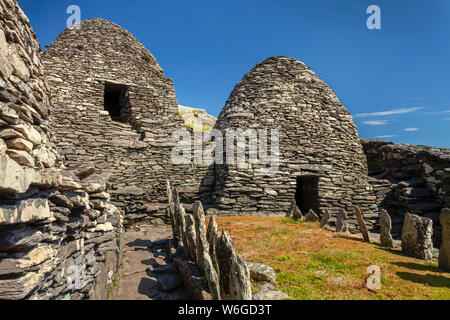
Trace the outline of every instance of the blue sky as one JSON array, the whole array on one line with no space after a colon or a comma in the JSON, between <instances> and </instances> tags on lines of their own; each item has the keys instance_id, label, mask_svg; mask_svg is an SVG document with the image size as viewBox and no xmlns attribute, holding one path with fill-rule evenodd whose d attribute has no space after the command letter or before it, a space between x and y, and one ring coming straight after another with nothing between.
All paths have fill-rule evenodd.
<instances>
[{"instance_id":1,"label":"blue sky","mask_svg":"<svg viewBox=\"0 0 450 320\"><path fill-rule=\"evenodd\" d=\"M215 116L219 114L234 86L256 64L271 56L286 55L300 60L311 67L336 93L340 100L353 115L361 137L450 148L450 0L316 0L312 1L292 0L124 0L18 0L30 20L43 49L65 29L67 19L66 8L73 3L80 7L82 19L98 17L113 21L135 35L157 59L168 77L174 78L179 104L203 108ZM381 30L368 30L366 8L373 3L381 8Z\"/></svg>"}]
</instances>

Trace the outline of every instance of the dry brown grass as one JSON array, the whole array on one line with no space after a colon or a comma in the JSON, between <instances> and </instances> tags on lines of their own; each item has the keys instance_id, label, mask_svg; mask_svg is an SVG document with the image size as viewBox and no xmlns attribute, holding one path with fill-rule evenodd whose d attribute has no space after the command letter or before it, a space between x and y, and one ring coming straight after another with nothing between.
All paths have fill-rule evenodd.
<instances>
[{"instance_id":1,"label":"dry brown grass","mask_svg":"<svg viewBox=\"0 0 450 320\"><path fill-rule=\"evenodd\" d=\"M220 228L224 228L232 237L236 250L243 258L253 262L264 263L272 266L277 274L277 287L287 293L294 299L439 299L450 299L450 274L441 272L437 267L437 261L424 261L405 256L399 250L389 250L381 247L376 243L367 244L357 236L333 233L319 228L317 224L297 224L292 221L278 217L221 217L217 219ZM366 287L366 270L369 265L377 265L381 267L382 275L382 289L376 292L369 291Z\"/></svg>"}]
</instances>

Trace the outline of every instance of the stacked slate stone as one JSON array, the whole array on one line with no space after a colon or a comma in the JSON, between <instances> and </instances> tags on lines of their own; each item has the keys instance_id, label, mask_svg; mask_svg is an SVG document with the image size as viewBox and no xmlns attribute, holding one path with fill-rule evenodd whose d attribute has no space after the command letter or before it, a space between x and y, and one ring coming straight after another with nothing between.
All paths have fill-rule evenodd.
<instances>
[{"instance_id":1,"label":"stacked slate stone","mask_svg":"<svg viewBox=\"0 0 450 320\"><path fill-rule=\"evenodd\" d=\"M220 237L214 215L211 217L207 229L205 222L205 216L201 202L197 201L193 207L193 215L187 213L180 202L178 192L176 188L171 189L170 183L167 182L169 201L168 209L170 218L173 224L174 237L179 247L174 260L180 272L191 299L200 300L251 300L252 296L249 270L246 264L236 253L231 239L224 230ZM207 285L200 280L202 275L206 279Z\"/></svg>"},{"instance_id":2,"label":"stacked slate stone","mask_svg":"<svg viewBox=\"0 0 450 320\"><path fill-rule=\"evenodd\" d=\"M268 152L270 156L270 129L280 129L279 152L280 162L278 171L271 175L261 174L262 164L215 165L215 181L213 198L221 214L283 215L287 212L296 194L297 178L310 177L318 179L316 200L311 198L309 205L297 203L306 214L311 208L321 216L327 208L333 217L342 209L352 213L357 205L365 214L366 223L369 230L375 226L377 217L375 199L368 181L367 162L358 135L356 127L349 112L345 109L331 89L305 65L301 62L288 57L273 57L259 64L245 76L235 87L217 121L216 128L224 132L228 129L268 129ZM352 215L349 220L350 231L358 232L357 221Z\"/></svg>"},{"instance_id":3,"label":"stacked slate stone","mask_svg":"<svg viewBox=\"0 0 450 320\"><path fill-rule=\"evenodd\" d=\"M57 165L57 154L51 129L49 125L50 91L45 79L44 67L40 59L40 47L25 15L14 0L0 0L0 234L0 299L106 299L107 280L113 276L117 266L122 219L121 214L109 201L109 195L104 192L105 181L86 172L79 172L82 182L73 172L60 169Z\"/></svg>"},{"instance_id":4,"label":"stacked slate stone","mask_svg":"<svg viewBox=\"0 0 450 320\"><path fill-rule=\"evenodd\" d=\"M129 224L146 219L163 219L160 204L168 202L164 190L167 177L176 182L181 196L193 198L197 195L203 177L208 171L208 165L172 164L171 153L176 141L171 140L173 131L180 128L187 128L179 114L176 96L172 80L165 77L164 72L150 52L131 34L113 23L100 19L92 19L81 22L79 29L67 29L46 50L42 57L48 73L48 80L54 96L51 121L55 131L58 150L66 167L75 170L91 166L95 168L96 173L109 177L108 190L112 196L113 203L126 212L126 223ZM121 97L117 101L121 114L112 114L105 109L105 92L107 90L116 90Z\"/></svg>"},{"instance_id":5,"label":"stacked slate stone","mask_svg":"<svg viewBox=\"0 0 450 320\"><path fill-rule=\"evenodd\" d=\"M381 141L366 140L362 139L362 144L368 160L369 172L372 178L370 182L374 188L379 206L388 210L392 217L393 233L399 236L402 231L404 218L407 212L429 218L433 220L433 241L435 246L439 248L442 238L442 229L439 222L440 213L443 208L450 206L450 149L443 149L403 144L397 144Z\"/></svg>"}]
</instances>

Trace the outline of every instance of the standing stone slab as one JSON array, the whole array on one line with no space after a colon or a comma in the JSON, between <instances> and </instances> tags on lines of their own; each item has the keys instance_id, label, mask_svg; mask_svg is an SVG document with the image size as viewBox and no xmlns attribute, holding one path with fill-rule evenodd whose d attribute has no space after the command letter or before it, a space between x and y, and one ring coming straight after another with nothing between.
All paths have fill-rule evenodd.
<instances>
[{"instance_id":1,"label":"standing stone slab","mask_svg":"<svg viewBox=\"0 0 450 320\"><path fill-rule=\"evenodd\" d=\"M328 209L325 209L321 219L320 222L320 227L323 228L327 226L331 217L331 215Z\"/></svg>"},{"instance_id":2,"label":"standing stone slab","mask_svg":"<svg viewBox=\"0 0 450 320\"><path fill-rule=\"evenodd\" d=\"M172 194L174 210L173 209L174 225L174 237L177 241L177 243L181 242L182 240L182 234L183 230L180 227L181 222L178 214L179 210L178 210L180 205L178 192L176 188L173 188Z\"/></svg>"},{"instance_id":3,"label":"standing stone slab","mask_svg":"<svg viewBox=\"0 0 450 320\"><path fill-rule=\"evenodd\" d=\"M217 222L216 223L216 218L215 216L211 216L209 222L207 232L207 238L209 245L209 252L212 262L217 274L219 275L220 270L219 269L218 260L217 262L216 245L217 239L219 238Z\"/></svg>"},{"instance_id":4,"label":"standing stone slab","mask_svg":"<svg viewBox=\"0 0 450 320\"><path fill-rule=\"evenodd\" d=\"M293 200L289 209L286 215L286 217L290 218L291 217L296 220L303 220L303 216L301 211L297 205L295 200Z\"/></svg>"},{"instance_id":5,"label":"standing stone slab","mask_svg":"<svg viewBox=\"0 0 450 320\"><path fill-rule=\"evenodd\" d=\"M209 252L209 246L208 242L206 238L206 234L205 217L203 207L200 201L196 201L193 207L193 214L195 222L196 232L196 246L197 266L204 275L205 271L204 252Z\"/></svg>"},{"instance_id":6,"label":"standing stone slab","mask_svg":"<svg viewBox=\"0 0 450 320\"><path fill-rule=\"evenodd\" d=\"M218 276L216 272L209 254L205 251L203 259L205 263L205 275L207 279L210 292L211 295L213 300L219 300L221 299L220 294L220 282Z\"/></svg>"},{"instance_id":7,"label":"standing stone slab","mask_svg":"<svg viewBox=\"0 0 450 320\"><path fill-rule=\"evenodd\" d=\"M344 209L340 209L340 210L337 216L336 228L336 232L348 233L348 222L347 220L348 218L346 211Z\"/></svg>"},{"instance_id":8,"label":"standing stone slab","mask_svg":"<svg viewBox=\"0 0 450 320\"><path fill-rule=\"evenodd\" d=\"M317 222L319 221L319 217L318 216L314 211L313 209L310 209L305 218L305 221L308 222Z\"/></svg>"},{"instance_id":9,"label":"standing stone slab","mask_svg":"<svg viewBox=\"0 0 450 320\"><path fill-rule=\"evenodd\" d=\"M167 187L165 188L167 188L168 206L167 211L168 209L168 213L172 226L172 228L175 235L175 223L174 219L175 203L174 203L172 191L171 186L169 180L166 181Z\"/></svg>"},{"instance_id":10,"label":"standing stone slab","mask_svg":"<svg viewBox=\"0 0 450 320\"><path fill-rule=\"evenodd\" d=\"M249 271L245 263L240 258L236 256L233 244L231 238L223 231L221 236L216 243L216 248L217 256L220 268L220 274L219 281L220 279L221 298L225 300L252 300L250 278Z\"/></svg>"},{"instance_id":11,"label":"standing stone slab","mask_svg":"<svg viewBox=\"0 0 450 320\"><path fill-rule=\"evenodd\" d=\"M188 245L189 257L190 259L195 261L196 259L196 240L195 221L192 215L188 214L187 213L185 217L186 227L186 238Z\"/></svg>"},{"instance_id":12,"label":"standing stone slab","mask_svg":"<svg viewBox=\"0 0 450 320\"><path fill-rule=\"evenodd\" d=\"M442 242L439 255L439 268L447 272L450 272L450 209L444 208L441 213L440 220L441 225L443 230L442 231Z\"/></svg>"},{"instance_id":13,"label":"standing stone slab","mask_svg":"<svg viewBox=\"0 0 450 320\"><path fill-rule=\"evenodd\" d=\"M381 210L379 220L380 218L380 241L382 246L385 247L390 248L394 248L394 242L393 238L391 234L392 224L391 218L389 214L385 209Z\"/></svg>"},{"instance_id":14,"label":"standing stone slab","mask_svg":"<svg viewBox=\"0 0 450 320\"><path fill-rule=\"evenodd\" d=\"M370 239L369 234L366 227L363 216L359 208L357 206L355 209L355 216L356 216L360 231L361 231L364 241L370 243Z\"/></svg>"},{"instance_id":15,"label":"standing stone slab","mask_svg":"<svg viewBox=\"0 0 450 320\"><path fill-rule=\"evenodd\" d=\"M247 266L241 258L235 254L232 256L231 263L230 289L230 300L252 300L252 291L250 279L250 274Z\"/></svg>"},{"instance_id":16,"label":"standing stone slab","mask_svg":"<svg viewBox=\"0 0 450 320\"><path fill-rule=\"evenodd\" d=\"M406 213L405 218L402 234L402 251L406 254L420 259L427 260L432 259L432 253L433 249L432 236L433 230L432 226L433 224L431 219L422 217L412 214Z\"/></svg>"}]
</instances>

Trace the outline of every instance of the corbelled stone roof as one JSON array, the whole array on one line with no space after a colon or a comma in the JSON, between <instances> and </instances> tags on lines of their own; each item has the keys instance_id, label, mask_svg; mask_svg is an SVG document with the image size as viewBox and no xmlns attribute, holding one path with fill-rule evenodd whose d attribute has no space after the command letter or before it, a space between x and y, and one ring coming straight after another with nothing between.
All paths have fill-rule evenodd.
<instances>
[{"instance_id":1,"label":"corbelled stone roof","mask_svg":"<svg viewBox=\"0 0 450 320\"><path fill-rule=\"evenodd\" d=\"M363 210L376 209L368 181L367 162L359 139L357 130L350 114L333 92L310 68L300 61L287 57L272 57L258 64L236 85L217 120L216 127L224 133L226 129L235 128L246 129L278 129L280 133L279 149L280 157L280 167L276 174L268 177L257 174L258 165L243 166L225 165L216 165L216 196L221 210L230 212L243 213L252 210L258 214L286 212L296 193L297 177L314 176L320 177L315 209L321 211L328 208L335 212L340 208L352 210L359 205Z\"/></svg>"}]
</instances>

